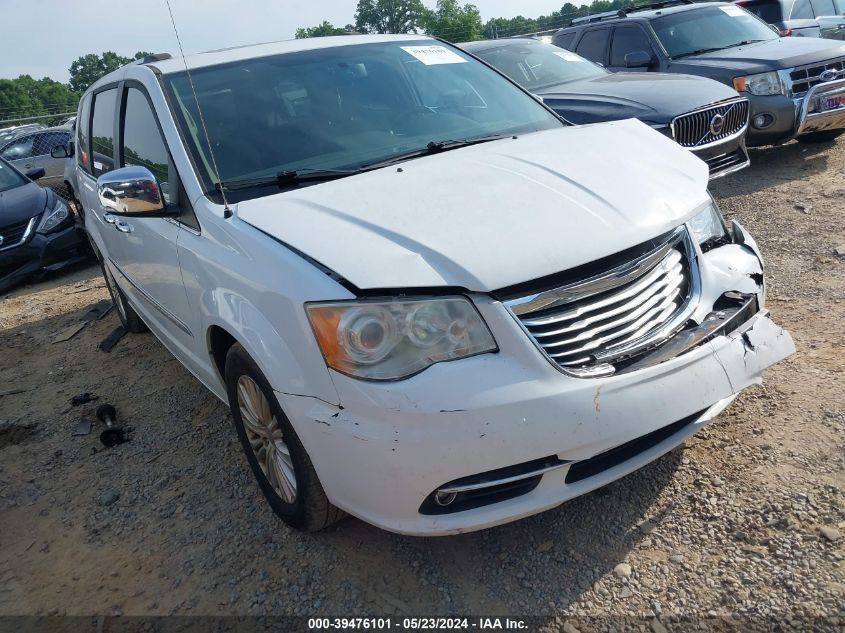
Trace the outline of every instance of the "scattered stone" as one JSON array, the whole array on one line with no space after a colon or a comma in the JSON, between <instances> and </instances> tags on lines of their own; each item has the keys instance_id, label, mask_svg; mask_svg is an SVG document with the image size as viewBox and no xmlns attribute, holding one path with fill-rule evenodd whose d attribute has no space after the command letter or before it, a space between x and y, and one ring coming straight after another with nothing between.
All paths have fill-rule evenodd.
<instances>
[{"instance_id":1,"label":"scattered stone","mask_svg":"<svg viewBox=\"0 0 845 633\"><path fill-rule=\"evenodd\" d=\"M625 599L630 597L634 594L633 593L629 586L624 586L626 587L623 587L619 594L619 598Z\"/></svg>"},{"instance_id":2,"label":"scattered stone","mask_svg":"<svg viewBox=\"0 0 845 633\"><path fill-rule=\"evenodd\" d=\"M820 532L823 537L829 541L834 542L838 541L841 537L841 533L835 528L828 526L823 526L820 528Z\"/></svg>"},{"instance_id":3,"label":"scattered stone","mask_svg":"<svg viewBox=\"0 0 845 633\"><path fill-rule=\"evenodd\" d=\"M626 563L619 563L613 570L613 574L618 577L622 578L626 578L630 577L632 573L632 569L630 565Z\"/></svg>"},{"instance_id":4,"label":"scattered stone","mask_svg":"<svg viewBox=\"0 0 845 633\"><path fill-rule=\"evenodd\" d=\"M550 551L553 547L554 544L553 541L546 541L542 543L537 547L538 552L546 552Z\"/></svg>"},{"instance_id":5,"label":"scattered stone","mask_svg":"<svg viewBox=\"0 0 845 633\"><path fill-rule=\"evenodd\" d=\"M654 618L651 622L651 629L653 633L668 633L667 630L657 618Z\"/></svg>"},{"instance_id":6,"label":"scattered stone","mask_svg":"<svg viewBox=\"0 0 845 633\"><path fill-rule=\"evenodd\" d=\"M580 633L580 630L578 629L570 623L569 622L565 622L562 628L563 633Z\"/></svg>"},{"instance_id":7,"label":"scattered stone","mask_svg":"<svg viewBox=\"0 0 845 633\"><path fill-rule=\"evenodd\" d=\"M120 497L119 493L113 490L108 490L101 493L97 498L97 502L100 506L107 507L115 503Z\"/></svg>"}]
</instances>

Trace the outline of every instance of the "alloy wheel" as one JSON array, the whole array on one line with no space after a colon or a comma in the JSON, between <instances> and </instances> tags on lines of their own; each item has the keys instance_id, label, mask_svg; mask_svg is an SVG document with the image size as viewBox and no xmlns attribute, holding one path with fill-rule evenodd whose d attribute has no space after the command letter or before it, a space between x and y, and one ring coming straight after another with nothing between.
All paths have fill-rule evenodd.
<instances>
[{"instance_id":1,"label":"alloy wheel","mask_svg":"<svg viewBox=\"0 0 845 633\"><path fill-rule=\"evenodd\" d=\"M294 503L297 491L296 477L289 448L285 441L281 427L273 412L269 402L256 382L249 375L240 375L237 384L237 396L239 411L249 443L262 471L277 494L288 503Z\"/></svg>"}]
</instances>

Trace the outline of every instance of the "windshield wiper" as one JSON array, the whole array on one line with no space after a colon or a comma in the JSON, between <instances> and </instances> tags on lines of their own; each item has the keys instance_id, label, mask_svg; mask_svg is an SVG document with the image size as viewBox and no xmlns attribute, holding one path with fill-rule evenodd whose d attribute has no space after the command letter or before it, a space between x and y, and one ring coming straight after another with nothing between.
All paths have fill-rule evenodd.
<instances>
[{"instance_id":1,"label":"windshield wiper","mask_svg":"<svg viewBox=\"0 0 845 633\"><path fill-rule=\"evenodd\" d=\"M487 142L509 138L517 138L516 136L510 135L492 135L459 140L453 140L431 141L424 148L413 150L395 155L381 161L364 165L361 169L375 169L415 158Z\"/></svg>"},{"instance_id":2,"label":"windshield wiper","mask_svg":"<svg viewBox=\"0 0 845 633\"><path fill-rule=\"evenodd\" d=\"M430 142L423 148L395 155L385 160L363 165L357 168L339 170L306 168L279 172L274 176L239 179L224 182L217 186L218 190L232 191L273 186L277 186L281 189L292 187L301 183L327 181L334 180L370 171L413 158L482 143L512 137L508 135L492 135L461 140L447 140Z\"/></svg>"},{"instance_id":3,"label":"windshield wiper","mask_svg":"<svg viewBox=\"0 0 845 633\"><path fill-rule=\"evenodd\" d=\"M730 47L712 47L710 48L704 48L691 51L676 55L671 59L678 59L691 56L722 50Z\"/></svg>"},{"instance_id":4,"label":"windshield wiper","mask_svg":"<svg viewBox=\"0 0 845 633\"><path fill-rule=\"evenodd\" d=\"M306 169L291 170L278 172L275 176L269 176L258 178L250 178L227 181L222 183L222 188L228 191L233 191L272 186L283 188L301 183L333 180L361 173L364 169L340 170L325 170L304 168Z\"/></svg>"},{"instance_id":5,"label":"windshield wiper","mask_svg":"<svg viewBox=\"0 0 845 633\"><path fill-rule=\"evenodd\" d=\"M767 41L768 40L757 39L753 39L751 40L746 40L733 45L731 46L734 47L742 46L746 45L760 42Z\"/></svg>"}]
</instances>

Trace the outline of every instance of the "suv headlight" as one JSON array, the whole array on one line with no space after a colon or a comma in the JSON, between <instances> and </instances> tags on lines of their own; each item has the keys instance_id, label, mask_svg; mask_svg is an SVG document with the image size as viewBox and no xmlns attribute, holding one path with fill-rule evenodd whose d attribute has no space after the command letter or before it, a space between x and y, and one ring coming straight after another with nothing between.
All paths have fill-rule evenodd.
<instances>
[{"instance_id":1,"label":"suv headlight","mask_svg":"<svg viewBox=\"0 0 845 633\"><path fill-rule=\"evenodd\" d=\"M45 234L55 230L64 224L70 216L70 212L66 204L61 199L57 198L54 207L45 211L42 219L37 228L37 233Z\"/></svg>"},{"instance_id":2,"label":"suv headlight","mask_svg":"<svg viewBox=\"0 0 845 633\"><path fill-rule=\"evenodd\" d=\"M436 363L498 350L492 335L473 304L464 297L432 299L406 299L306 304L306 311L327 365L343 373L359 378L374 380L396 380L409 377Z\"/></svg>"},{"instance_id":3,"label":"suv headlight","mask_svg":"<svg viewBox=\"0 0 845 633\"><path fill-rule=\"evenodd\" d=\"M781 94L785 94L785 89L778 72L766 72L753 75L741 77L737 77L733 79L734 88L739 92L747 91L751 94L759 96Z\"/></svg>"},{"instance_id":4,"label":"suv headlight","mask_svg":"<svg viewBox=\"0 0 845 633\"><path fill-rule=\"evenodd\" d=\"M711 198L711 202L687 223L689 230L697 242L701 247L702 251L706 251L723 244L729 242L728 233L721 212L715 200Z\"/></svg>"}]
</instances>

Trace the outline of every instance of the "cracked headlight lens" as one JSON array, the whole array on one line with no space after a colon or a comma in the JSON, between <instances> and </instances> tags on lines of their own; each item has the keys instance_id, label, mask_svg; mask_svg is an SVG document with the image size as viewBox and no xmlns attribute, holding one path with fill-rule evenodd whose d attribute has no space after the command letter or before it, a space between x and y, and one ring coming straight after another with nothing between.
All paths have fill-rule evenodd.
<instances>
[{"instance_id":1,"label":"cracked headlight lens","mask_svg":"<svg viewBox=\"0 0 845 633\"><path fill-rule=\"evenodd\" d=\"M70 212L66 204L60 199L56 197L56 202L53 208L46 211L36 231L43 234L48 233L62 226L70 216Z\"/></svg>"},{"instance_id":2,"label":"cracked headlight lens","mask_svg":"<svg viewBox=\"0 0 845 633\"><path fill-rule=\"evenodd\" d=\"M702 251L706 251L723 244L729 241L727 230L720 210L716 202L711 195L711 202L687 223L690 232L701 247Z\"/></svg>"},{"instance_id":3,"label":"cracked headlight lens","mask_svg":"<svg viewBox=\"0 0 845 633\"><path fill-rule=\"evenodd\" d=\"M464 297L341 302L306 305L306 310L319 345L328 366L351 376L373 380L397 380L411 376L436 363L496 351L497 347L491 333L472 303Z\"/></svg>"}]
</instances>

